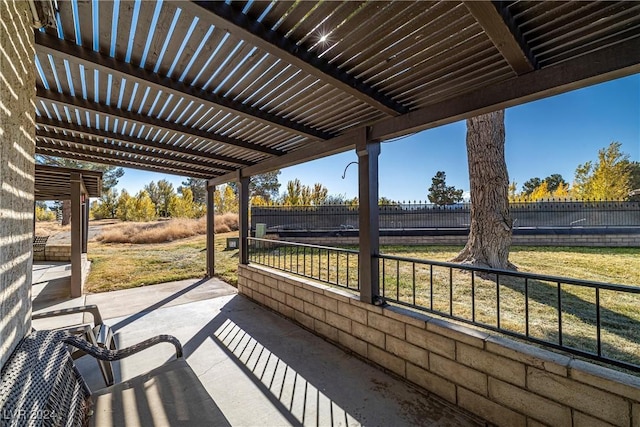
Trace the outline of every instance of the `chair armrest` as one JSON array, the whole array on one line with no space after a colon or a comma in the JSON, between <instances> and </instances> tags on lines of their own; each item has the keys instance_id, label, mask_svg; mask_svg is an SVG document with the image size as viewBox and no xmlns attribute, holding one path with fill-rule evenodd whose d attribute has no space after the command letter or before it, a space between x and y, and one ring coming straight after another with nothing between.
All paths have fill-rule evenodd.
<instances>
[{"instance_id":1,"label":"chair armrest","mask_svg":"<svg viewBox=\"0 0 640 427\"><path fill-rule=\"evenodd\" d=\"M182 345L178 339L170 335L161 335L151 338L129 347L118 350L114 350L98 347L81 338L74 336L68 335L61 341L81 350L97 359L105 361L116 361L125 358L148 348L154 345L164 342L173 344L176 349L176 358L182 358L183 354Z\"/></svg>"},{"instance_id":2,"label":"chair armrest","mask_svg":"<svg viewBox=\"0 0 640 427\"><path fill-rule=\"evenodd\" d=\"M101 315L97 306L95 305L86 305L82 306L52 311L34 314L32 315L32 319L39 319L51 317L55 317L87 312L93 315L94 323L95 326L101 325L103 323Z\"/></svg>"}]
</instances>

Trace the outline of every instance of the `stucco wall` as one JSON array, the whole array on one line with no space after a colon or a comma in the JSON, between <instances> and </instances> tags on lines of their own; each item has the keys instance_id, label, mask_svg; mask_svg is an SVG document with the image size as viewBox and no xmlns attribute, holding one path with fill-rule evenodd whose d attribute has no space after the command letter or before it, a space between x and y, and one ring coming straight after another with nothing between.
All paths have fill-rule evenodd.
<instances>
[{"instance_id":1,"label":"stucco wall","mask_svg":"<svg viewBox=\"0 0 640 427\"><path fill-rule=\"evenodd\" d=\"M238 288L241 293L302 325L306 328L417 385L430 392L483 418L495 425L508 427L557 426L640 426L640 378L615 371L563 355L489 334L450 322L395 307L379 307L363 303L353 294L292 275L285 274L260 266L239 266Z\"/></svg>"},{"instance_id":2,"label":"stucco wall","mask_svg":"<svg viewBox=\"0 0 640 427\"><path fill-rule=\"evenodd\" d=\"M30 293L32 264L31 255L33 234L35 129L34 116L35 82L34 41L30 8L27 1L1 1L0 6L0 95L0 368L4 364L14 348L30 329L31 304Z\"/></svg>"}]
</instances>

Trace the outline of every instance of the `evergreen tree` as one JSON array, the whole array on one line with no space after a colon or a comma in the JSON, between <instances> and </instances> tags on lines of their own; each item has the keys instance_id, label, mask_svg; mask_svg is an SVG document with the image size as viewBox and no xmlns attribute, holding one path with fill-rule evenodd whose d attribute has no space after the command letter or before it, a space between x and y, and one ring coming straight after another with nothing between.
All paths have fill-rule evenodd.
<instances>
[{"instance_id":1,"label":"evergreen tree","mask_svg":"<svg viewBox=\"0 0 640 427\"><path fill-rule=\"evenodd\" d=\"M462 201L463 197L463 189L457 189L453 186L446 186L446 175L444 171L438 171L432 179L432 184L429 188L428 198L430 202L439 205L450 205Z\"/></svg>"},{"instance_id":2,"label":"evergreen tree","mask_svg":"<svg viewBox=\"0 0 640 427\"><path fill-rule=\"evenodd\" d=\"M540 178L536 177L528 180L523 184L522 191L522 195L524 196L528 196L537 188L541 185L542 181Z\"/></svg>"},{"instance_id":3,"label":"evergreen tree","mask_svg":"<svg viewBox=\"0 0 640 427\"><path fill-rule=\"evenodd\" d=\"M173 197L176 196L173 186L169 181L164 179L157 182L158 191L158 199L156 203L159 216L164 217L169 216L169 205Z\"/></svg>"},{"instance_id":4,"label":"evergreen tree","mask_svg":"<svg viewBox=\"0 0 640 427\"><path fill-rule=\"evenodd\" d=\"M207 180L199 178L188 178L187 180L182 182L182 186L177 189L178 193L182 193L182 188L189 188L193 195L193 202L202 205L206 205L207 191Z\"/></svg>"},{"instance_id":5,"label":"evergreen tree","mask_svg":"<svg viewBox=\"0 0 640 427\"><path fill-rule=\"evenodd\" d=\"M275 170L267 173L251 176L249 183L249 192L250 198L254 196L261 196L266 201L275 200L278 196L281 185L278 180L278 176L280 175L280 170ZM237 182L231 182L226 185L231 187L235 194L238 194Z\"/></svg>"}]
</instances>

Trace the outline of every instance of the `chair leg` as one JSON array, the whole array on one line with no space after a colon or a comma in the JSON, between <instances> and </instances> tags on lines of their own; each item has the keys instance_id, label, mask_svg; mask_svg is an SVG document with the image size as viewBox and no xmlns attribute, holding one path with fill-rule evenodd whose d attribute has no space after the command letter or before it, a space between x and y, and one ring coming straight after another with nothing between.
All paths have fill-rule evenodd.
<instances>
[{"instance_id":1,"label":"chair leg","mask_svg":"<svg viewBox=\"0 0 640 427\"><path fill-rule=\"evenodd\" d=\"M111 330L107 325L102 324L93 329L93 333L97 340L97 346L110 350L117 350L116 343ZM106 386L110 386L114 384L113 368L111 362L105 361L97 360Z\"/></svg>"}]
</instances>

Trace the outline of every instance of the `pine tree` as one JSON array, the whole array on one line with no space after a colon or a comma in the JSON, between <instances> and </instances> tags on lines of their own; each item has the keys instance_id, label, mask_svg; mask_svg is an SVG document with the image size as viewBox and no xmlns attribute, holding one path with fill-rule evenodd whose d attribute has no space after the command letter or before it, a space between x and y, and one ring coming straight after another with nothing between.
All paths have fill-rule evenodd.
<instances>
[{"instance_id":1,"label":"pine tree","mask_svg":"<svg viewBox=\"0 0 640 427\"><path fill-rule=\"evenodd\" d=\"M453 186L446 186L446 175L444 171L438 171L432 179L432 184L429 188L428 198L430 202L441 206L454 204L462 201L463 189L457 189Z\"/></svg>"}]
</instances>

